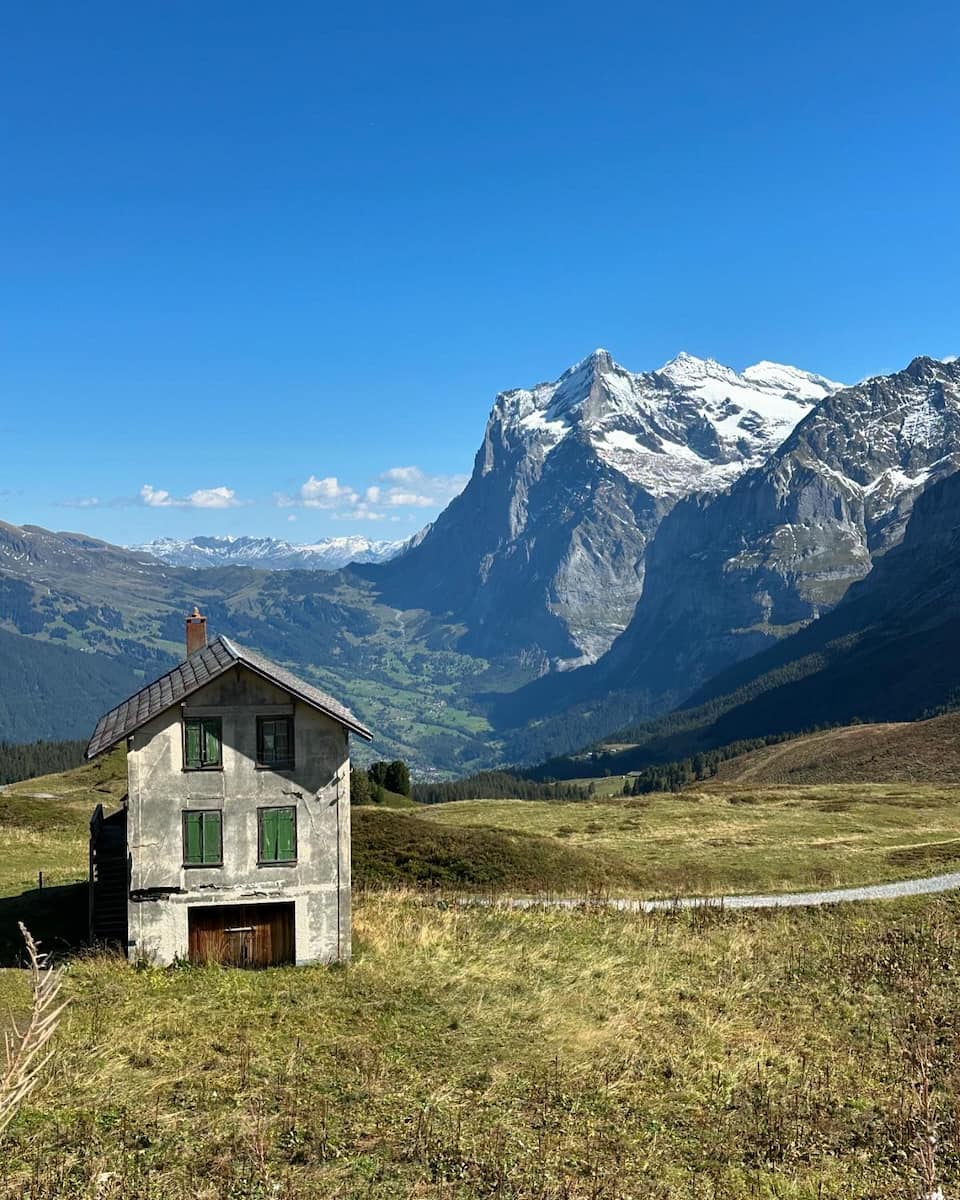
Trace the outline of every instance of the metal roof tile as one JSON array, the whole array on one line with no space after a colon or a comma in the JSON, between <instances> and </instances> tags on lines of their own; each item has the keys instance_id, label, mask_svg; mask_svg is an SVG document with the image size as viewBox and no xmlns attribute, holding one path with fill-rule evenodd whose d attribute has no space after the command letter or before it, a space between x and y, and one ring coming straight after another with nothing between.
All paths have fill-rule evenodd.
<instances>
[{"instance_id":1,"label":"metal roof tile","mask_svg":"<svg viewBox=\"0 0 960 1200\"><path fill-rule=\"evenodd\" d=\"M320 711L324 712L367 740L373 739L371 733L346 706L267 658L224 637L218 637L160 678L152 682L101 717L87 747L86 757L91 758L123 740L144 724L224 672L236 663L241 663Z\"/></svg>"}]
</instances>

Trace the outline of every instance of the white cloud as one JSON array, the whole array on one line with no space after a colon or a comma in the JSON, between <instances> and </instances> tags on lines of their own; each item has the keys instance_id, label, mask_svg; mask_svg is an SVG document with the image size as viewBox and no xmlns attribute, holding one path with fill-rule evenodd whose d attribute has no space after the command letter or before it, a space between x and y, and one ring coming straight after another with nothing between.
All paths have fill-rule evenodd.
<instances>
[{"instance_id":1,"label":"white cloud","mask_svg":"<svg viewBox=\"0 0 960 1200\"><path fill-rule=\"evenodd\" d=\"M442 508L463 489L469 477L465 475L432 475L415 466L391 467L377 477L378 481L365 486L362 491L340 481L337 476L317 477L313 475L293 494L275 493L273 499L276 506L282 508L302 507L330 510L336 519L377 521L387 518L384 509L411 508L417 509Z\"/></svg>"},{"instance_id":2,"label":"white cloud","mask_svg":"<svg viewBox=\"0 0 960 1200\"><path fill-rule=\"evenodd\" d=\"M99 497L80 497L59 502L60 507L76 508L81 509L97 507L101 506L103 503ZM0 495L12 495L12 492L0 491Z\"/></svg>"},{"instance_id":3,"label":"white cloud","mask_svg":"<svg viewBox=\"0 0 960 1200\"><path fill-rule=\"evenodd\" d=\"M140 490L140 496L143 503L150 507L165 507L219 509L237 507L245 503L238 499L234 490L223 486L196 490L186 497L181 498L175 497L163 489L157 489L149 484L144 484Z\"/></svg>"},{"instance_id":4,"label":"white cloud","mask_svg":"<svg viewBox=\"0 0 960 1200\"><path fill-rule=\"evenodd\" d=\"M415 466L397 466L384 471L378 478L391 485L379 499L395 507L442 508L462 491L469 479L467 475L430 474Z\"/></svg>"},{"instance_id":5,"label":"white cloud","mask_svg":"<svg viewBox=\"0 0 960 1200\"><path fill-rule=\"evenodd\" d=\"M390 468L383 472L380 477L384 481L400 484L410 485L418 483L424 477L424 473L417 466L402 466Z\"/></svg>"},{"instance_id":6,"label":"white cloud","mask_svg":"<svg viewBox=\"0 0 960 1200\"><path fill-rule=\"evenodd\" d=\"M397 507L405 506L420 507L433 507L436 502L431 497L412 492L405 492L398 489L391 489L388 498L388 503Z\"/></svg>"},{"instance_id":7,"label":"white cloud","mask_svg":"<svg viewBox=\"0 0 960 1200\"><path fill-rule=\"evenodd\" d=\"M327 508L343 502L350 504L356 504L359 498L356 492L348 486L340 484L336 476L330 476L319 479L312 475L301 487L299 493L300 499L305 507Z\"/></svg>"},{"instance_id":8,"label":"white cloud","mask_svg":"<svg viewBox=\"0 0 960 1200\"><path fill-rule=\"evenodd\" d=\"M326 509L334 508L343 504L356 505L360 499L358 493L350 486L341 484L335 475L321 478L311 475L293 496L283 493L274 493L274 502L278 507L285 508L297 506Z\"/></svg>"},{"instance_id":9,"label":"white cloud","mask_svg":"<svg viewBox=\"0 0 960 1200\"><path fill-rule=\"evenodd\" d=\"M201 489L193 492L188 498L188 503L191 507L206 508L225 508L239 506L242 502L237 498L234 490L222 486L209 489Z\"/></svg>"}]
</instances>

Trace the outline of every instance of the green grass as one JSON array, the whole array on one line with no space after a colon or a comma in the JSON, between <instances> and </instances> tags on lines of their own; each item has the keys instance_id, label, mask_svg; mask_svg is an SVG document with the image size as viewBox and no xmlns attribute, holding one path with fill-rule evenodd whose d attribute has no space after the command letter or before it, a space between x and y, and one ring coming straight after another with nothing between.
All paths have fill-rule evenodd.
<instances>
[{"instance_id":1,"label":"green grass","mask_svg":"<svg viewBox=\"0 0 960 1200\"><path fill-rule=\"evenodd\" d=\"M0 790L0 897L14 895L37 886L39 872L43 873L45 885L64 884L87 878L89 820L97 804L101 802L108 813L116 808L126 789L125 756L122 748L74 770L8 785Z\"/></svg>"},{"instance_id":2,"label":"green grass","mask_svg":"<svg viewBox=\"0 0 960 1200\"><path fill-rule=\"evenodd\" d=\"M874 882L960 869L960 789L933 785L859 784L782 787L729 784L680 793L623 799L616 779L600 781L612 794L581 803L488 800L405 808L405 797L393 800L401 812L370 805L354 810L354 876L360 887L391 887L407 884L535 894L614 894L646 896L796 889ZM88 820L96 803L115 806L126 787L121 751L74 771L11 785L0 794L0 898L35 890L40 870L48 887L86 879Z\"/></svg>"},{"instance_id":3,"label":"green grass","mask_svg":"<svg viewBox=\"0 0 960 1200\"><path fill-rule=\"evenodd\" d=\"M355 961L348 969L306 968L249 973L211 968L136 971L119 960L81 959L69 969L67 987L74 1001L57 1036L55 1063L8 1133L3 1149L0 1196L48 1200L308 1198L563 1200L733 1200L753 1196L773 1200L890 1200L921 1195L918 1150L934 1127L940 1181L950 1197L960 1181L960 1040L955 1035L960 932L956 902L942 900L798 913L627 916L610 912L467 910L388 895L360 899L355 917ZM926 1112L917 1085L923 1071L933 1087Z\"/></svg>"},{"instance_id":4,"label":"green grass","mask_svg":"<svg viewBox=\"0 0 960 1200\"><path fill-rule=\"evenodd\" d=\"M556 838L526 832L467 826L459 827L421 820L422 808L414 815L366 806L353 811L353 885L360 889L408 886L519 894L593 895L640 884L640 877L616 856L607 856L565 845Z\"/></svg>"},{"instance_id":5,"label":"green grass","mask_svg":"<svg viewBox=\"0 0 960 1200\"><path fill-rule=\"evenodd\" d=\"M569 804L515 801L463 801L425 807L417 817L452 828L475 828L544 836L610 865L610 890L626 894L661 895L790 890L884 881L960 868L960 789L928 785L856 785L751 788L732 785L705 790Z\"/></svg>"},{"instance_id":6,"label":"green grass","mask_svg":"<svg viewBox=\"0 0 960 1200\"><path fill-rule=\"evenodd\" d=\"M411 797L385 789L383 789L383 799L380 801L372 801L367 805L354 807L375 807L397 809L415 809L419 807Z\"/></svg>"},{"instance_id":7,"label":"green grass","mask_svg":"<svg viewBox=\"0 0 960 1200\"><path fill-rule=\"evenodd\" d=\"M660 892L783 887L920 873L952 866L960 830L960 796L949 788L854 787L752 788L729 785L702 792L588 803L466 802L399 811L371 806L354 810L355 926L351 966L243 972L210 968L135 969L119 959L80 956L68 966L66 988L72 1000L42 1083L9 1130L0 1155L0 1200L246 1200L373 1197L377 1200L741 1200L890 1200L922 1194L919 1151L935 1128L939 1180L949 1198L960 1188L960 1040L955 993L960 963L960 900L952 897L806 911L629 915L598 909L516 911L458 905L456 892ZM123 791L122 754L69 773L13 786L0 794L0 918L83 916L82 891L12 894L34 882L37 863L60 885L86 876L86 822L96 801L111 805ZM24 973L0 970L0 1012L22 1013L28 1000ZM414 881L420 893L382 890ZM933 1087L924 1109L923 1075Z\"/></svg>"}]
</instances>

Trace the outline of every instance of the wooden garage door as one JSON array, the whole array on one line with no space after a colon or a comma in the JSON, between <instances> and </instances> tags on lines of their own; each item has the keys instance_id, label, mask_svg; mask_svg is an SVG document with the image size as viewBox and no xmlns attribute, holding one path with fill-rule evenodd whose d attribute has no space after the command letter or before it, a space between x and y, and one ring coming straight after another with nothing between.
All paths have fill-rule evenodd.
<instances>
[{"instance_id":1,"label":"wooden garage door","mask_svg":"<svg viewBox=\"0 0 960 1200\"><path fill-rule=\"evenodd\" d=\"M189 909L189 959L194 964L217 963L241 967L260 967L292 964L295 958L294 945L294 904L290 902L229 906L194 906Z\"/></svg>"}]
</instances>

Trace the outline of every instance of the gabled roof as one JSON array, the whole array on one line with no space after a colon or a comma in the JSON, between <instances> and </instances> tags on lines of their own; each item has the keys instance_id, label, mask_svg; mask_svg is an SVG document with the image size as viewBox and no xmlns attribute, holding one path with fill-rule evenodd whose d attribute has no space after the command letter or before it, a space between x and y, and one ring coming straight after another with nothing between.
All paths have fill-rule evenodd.
<instances>
[{"instance_id":1,"label":"gabled roof","mask_svg":"<svg viewBox=\"0 0 960 1200\"><path fill-rule=\"evenodd\" d=\"M186 698L236 665L243 665L317 710L326 714L366 740L372 740L372 734L347 708L325 693L259 654L243 647L224 636L220 636L193 653L183 662L102 716L86 749L86 757L90 759L121 741L157 715Z\"/></svg>"}]
</instances>

